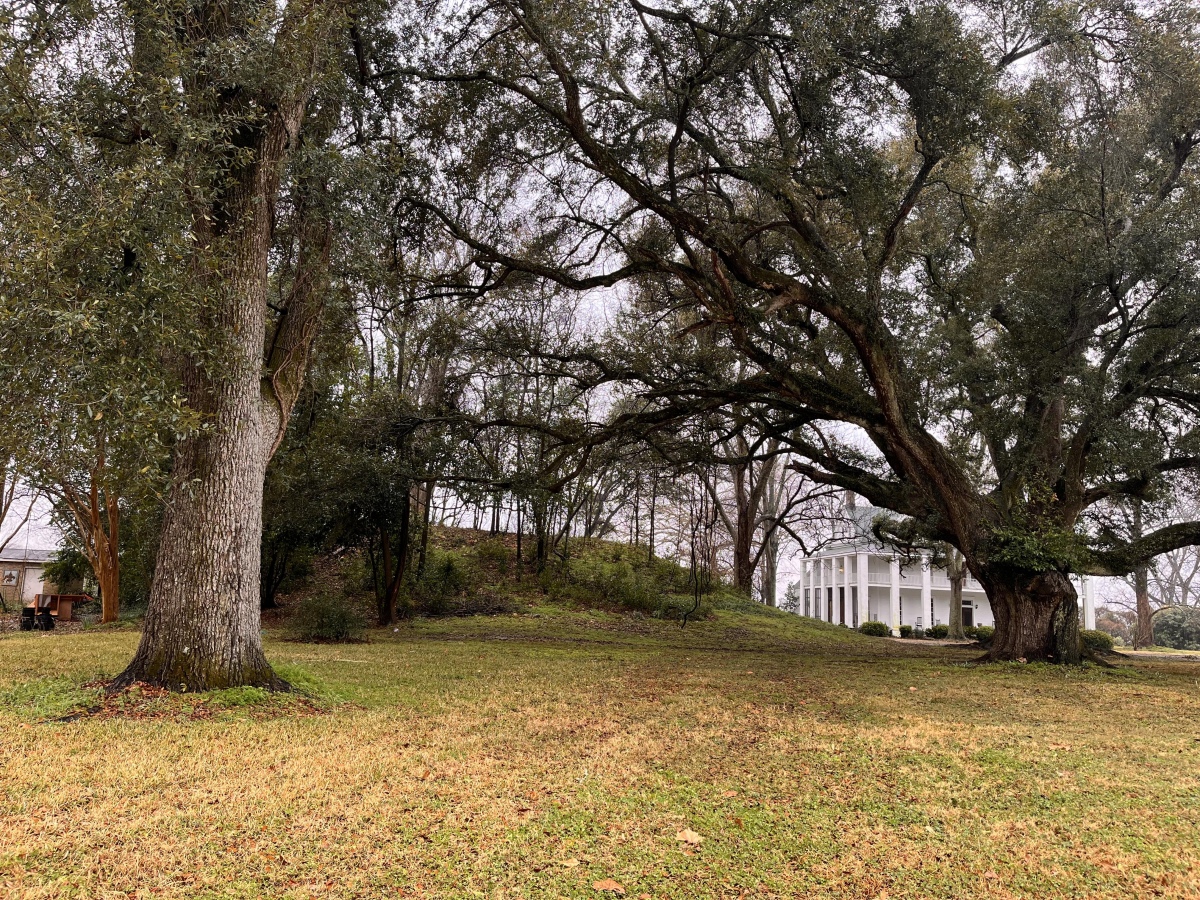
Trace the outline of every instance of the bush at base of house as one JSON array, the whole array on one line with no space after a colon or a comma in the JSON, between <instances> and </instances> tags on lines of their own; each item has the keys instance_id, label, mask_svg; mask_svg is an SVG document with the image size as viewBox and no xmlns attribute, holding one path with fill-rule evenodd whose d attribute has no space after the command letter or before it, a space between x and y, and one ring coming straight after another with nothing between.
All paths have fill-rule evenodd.
<instances>
[{"instance_id":1,"label":"bush at base of house","mask_svg":"<svg viewBox=\"0 0 1200 900\"><path fill-rule=\"evenodd\" d=\"M901 625L899 629L900 637L903 638L913 638L913 626L909 625Z\"/></svg>"},{"instance_id":2,"label":"bush at base of house","mask_svg":"<svg viewBox=\"0 0 1200 900\"><path fill-rule=\"evenodd\" d=\"M1097 630L1089 630L1085 629L1080 632L1081 639L1085 648L1093 652L1109 652L1113 650L1114 646L1114 641L1111 635L1105 632Z\"/></svg>"},{"instance_id":3,"label":"bush at base of house","mask_svg":"<svg viewBox=\"0 0 1200 900\"><path fill-rule=\"evenodd\" d=\"M308 642L346 642L359 640L365 625L362 615L345 596L329 593L319 593L303 598L297 606L289 624L292 635L298 640Z\"/></svg>"},{"instance_id":4,"label":"bush at base of house","mask_svg":"<svg viewBox=\"0 0 1200 900\"><path fill-rule=\"evenodd\" d=\"M949 625L940 624L926 630L926 636L937 639L944 639L948 637L949 631Z\"/></svg>"},{"instance_id":5,"label":"bush at base of house","mask_svg":"<svg viewBox=\"0 0 1200 900\"><path fill-rule=\"evenodd\" d=\"M889 635L889 629L883 622L875 621L866 621L861 624L859 628L859 632L865 635L882 637Z\"/></svg>"},{"instance_id":6,"label":"bush at base of house","mask_svg":"<svg viewBox=\"0 0 1200 900\"><path fill-rule=\"evenodd\" d=\"M974 626L972 627L964 628L964 634L969 638L977 641L984 647L988 646L991 642L994 636L994 628L990 626Z\"/></svg>"}]
</instances>

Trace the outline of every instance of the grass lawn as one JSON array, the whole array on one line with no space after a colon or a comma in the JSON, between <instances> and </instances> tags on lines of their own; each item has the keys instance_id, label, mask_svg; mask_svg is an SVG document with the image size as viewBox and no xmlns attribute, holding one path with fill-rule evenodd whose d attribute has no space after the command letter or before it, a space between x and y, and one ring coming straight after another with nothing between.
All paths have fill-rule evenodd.
<instances>
[{"instance_id":1,"label":"grass lawn","mask_svg":"<svg viewBox=\"0 0 1200 900\"><path fill-rule=\"evenodd\" d=\"M972 650L873 639L782 614L719 612L682 630L676 624L607 613L531 606L526 614L420 621L352 645L307 645L268 639L270 658L319 695L316 703L266 698L250 690L201 697L127 698L125 708L66 722L51 721L96 699L86 681L118 672L136 645L131 630L0 637L0 896L104 898L614 897L616 885L630 898L849 897L1200 897L1200 667L1190 662L1145 662L1132 669L1065 671L1043 666L964 667Z\"/></svg>"}]
</instances>

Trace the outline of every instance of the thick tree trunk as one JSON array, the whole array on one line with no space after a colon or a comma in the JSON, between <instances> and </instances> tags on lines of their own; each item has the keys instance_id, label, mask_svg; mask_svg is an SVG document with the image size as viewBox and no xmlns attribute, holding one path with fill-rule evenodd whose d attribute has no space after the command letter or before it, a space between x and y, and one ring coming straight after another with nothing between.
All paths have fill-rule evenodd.
<instances>
[{"instance_id":1,"label":"thick tree trunk","mask_svg":"<svg viewBox=\"0 0 1200 900\"><path fill-rule=\"evenodd\" d=\"M132 662L114 682L113 689L139 681L188 692L252 684L278 690L288 687L270 668L262 648L260 621L261 545L265 470L289 411L263 381L266 334L267 267L271 243L271 215L289 130L279 121L264 130L256 159L228 197L240 226L230 238L231 255L225 279L213 285L214 310L210 328L223 339L220 371L213 372L200 360L185 365L184 378L190 406L208 415L209 429L185 438L177 445L165 510L159 552L140 644Z\"/></svg>"},{"instance_id":2,"label":"thick tree trunk","mask_svg":"<svg viewBox=\"0 0 1200 900\"><path fill-rule=\"evenodd\" d=\"M1077 594L1067 575L1057 571L1040 573L1008 573L997 575L985 572L980 580L987 592L996 622L995 636L988 653L989 658L997 660L1053 661L1062 664L1077 664L1082 660L1079 634Z\"/></svg>"},{"instance_id":3,"label":"thick tree trunk","mask_svg":"<svg viewBox=\"0 0 1200 900\"><path fill-rule=\"evenodd\" d=\"M116 681L115 688L140 680L178 690L195 691L246 685L286 688L286 684L276 677L263 654L259 618L260 597L259 584L263 477L265 465L257 371L226 387L213 433L184 439L176 453L175 472L166 507L158 559L140 645L132 662Z\"/></svg>"},{"instance_id":4,"label":"thick tree trunk","mask_svg":"<svg viewBox=\"0 0 1200 900\"><path fill-rule=\"evenodd\" d=\"M1142 649L1153 645L1153 613L1150 603L1149 590L1148 567L1144 565L1137 567L1134 571L1134 581L1136 601L1136 619L1133 636L1133 649Z\"/></svg>"},{"instance_id":5,"label":"thick tree trunk","mask_svg":"<svg viewBox=\"0 0 1200 900\"><path fill-rule=\"evenodd\" d=\"M207 186L194 192L192 229L197 251L193 274L209 296L204 325L211 331L206 353L178 361L189 406L204 416L206 428L181 440L176 446L151 594L138 651L113 688L141 680L173 689L198 690L244 685L286 688L265 660L260 633L260 565L265 469L283 435L304 374L320 311L331 231L312 184L300 183L300 249L288 302L268 342L268 269L282 168L300 143L315 78L334 47L332 37L345 21L335 3L202 6L193 31L177 35L186 54L241 44L229 40L251 30L268 8L282 14L273 36L272 78L248 84L238 65L262 70L263 57L229 58L224 66L202 68L183 82L188 104L209 121L229 123L230 142L217 141L195 160L197 181ZM156 78L172 77L172 51L163 52L160 11L155 4L133 4L135 79L147 78L146 90L158 92ZM331 106L327 132L338 116Z\"/></svg>"}]
</instances>

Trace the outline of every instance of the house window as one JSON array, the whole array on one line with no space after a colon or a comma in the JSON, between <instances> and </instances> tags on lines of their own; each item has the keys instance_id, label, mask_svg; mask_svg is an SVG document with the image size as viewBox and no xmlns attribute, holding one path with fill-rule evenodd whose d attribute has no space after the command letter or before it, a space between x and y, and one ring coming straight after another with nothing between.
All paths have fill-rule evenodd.
<instances>
[{"instance_id":1,"label":"house window","mask_svg":"<svg viewBox=\"0 0 1200 900\"><path fill-rule=\"evenodd\" d=\"M804 616L811 616L811 599L810 595L811 593L809 589L804 589Z\"/></svg>"},{"instance_id":2,"label":"house window","mask_svg":"<svg viewBox=\"0 0 1200 900\"><path fill-rule=\"evenodd\" d=\"M839 624L844 626L846 623L846 591L844 587L839 587Z\"/></svg>"},{"instance_id":3,"label":"house window","mask_svg":"<svg viewBox=\"0 0 1200 900\"><path fill-rule=\"evenodd\" d=\"M828 587L827 589L826 604L826 618L829 623L833 623L834 587Z\"/></svg>"},{"instance_id":4,"label":"house window","mask_svg":"<svg viewBox=\"0 0 1200 900\"><path fill-rule=\"evenodd\" d=\"M858 616L857 587L851 587L851 601L852 623L852 627L857 628L859 625Z\"/></svg>"}]
</instances>

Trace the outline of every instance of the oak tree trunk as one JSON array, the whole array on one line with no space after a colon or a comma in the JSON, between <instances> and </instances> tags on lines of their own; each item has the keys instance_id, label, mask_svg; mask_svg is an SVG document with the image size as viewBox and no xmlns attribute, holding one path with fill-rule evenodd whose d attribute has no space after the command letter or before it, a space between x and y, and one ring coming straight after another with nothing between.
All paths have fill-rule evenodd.
<instances>
[{"instance_id":1,"label":"oak tree trunk","mask_svg":"<svg viewBox=\"0 0 1200 900\"><path fill-rule=\"evenodd\" d=\"M196 256L192 274L208 296L203 323L211 337L203 353L178 360L187 405L204 417L205 428L182 438L175 447L156 566L141 639L134 658L112 687L143 681L177 690L200 690L246 685L285 688L264 657L260 627L260 570L264 472L283 435L303 380L322 305L332 231L319 180L304 175L297 183L298 249L292 287L268 342L268 273L282 169L300 145L305 123L318 73L329 59L344 19L338 5L321 1L305 4L196 4L190 29L174 32L185 57L225 47L222 65L196 68L181 83L187 105L205 124L221 122L230 135L203 147L189 162L203 187L189 194ZM135 85L156 97L158 81L173 83L175 53L164 53L161 4L131 3ZM263 66L263 56L238 59L236 50L271 12L281 13L270 40L271 78L246 80L239 66ZM327 134L339 115L333 103L323 125ZM152 103L136 114L155 115Z\"/></svg>"},{"instance_id":2,"label":"oak tree trunk","mask_svg":"<svg viewBox=\"0 0 1200 900\"><path fill-rule=\"evenodd\" d=\"M990 601L995 619L995 635L987 656L995 660L1053 661L1062 664L1078 664L1081 660L1081 647L1079 634L1077 592L1066 575L1057 571L1039 573L1009 572L994 573L985 570L979 579L984 586Z\"/></svg>"},{"instance_id":3,"label":"oak tree trunk","mask_svg":"<svg viewBox=\"0 0 1200 900\"><path fill-rule=\"evenodd\" d=\"M271 247L271 213L289 140L286 124L280 120L262 130L256 160L243 171L227 202L238 224L224 237L228 247L226 276L213 286L212 330L222 339L220 367L214 371L198 360L184 363L184 384L190 406L206 414L210 427L179 442L175 450L156 567L140 644L132 662L113 684L114 690L137 680L187 692L253 684L279 690L288 687L272 670L263 652L260 625L260 565L265 467L279 440L290 406L271 394L263 379L266 332L268 258Z\"/></svg>"},{"instance_id":4,"label":"oak tree trunk","mask_svg":"<svg viewBox=\"0 0 1200 900\"><path fill-rule=\"evenodd\" d=\"M1134 581L1136 601L1136 619L1133 637L1133 649L1143 649L1153 645L1153 613L1150 602L1149 589L1148 567L1143 565L1136 568L1134 572Z\"/></svg>"},{"instance_id":5,"label":"oak tree trunk","mask_svg":"<svg viewBox=\"0 0 1200 900\"><path fill-rule=\"evenodd\" d=\"M221 291L215 324L225 339L225 367L213 375L198 365L189 366L185 374L189 402L210 415L211 429L184 438L177 446L148 608L137 653L113 687L141 681L189 692L243 685L286 688L268 664L262 648L260 625L260 558L265 468L277 436L278 414L271 415L262 385L267 273L270 232L267 210L254 210L238 239L226 290ZM266 199L274 193L262 184L257 195ZM267 155L277 162L282 156L282 147Z\"/></svg>"}]
</instances>

